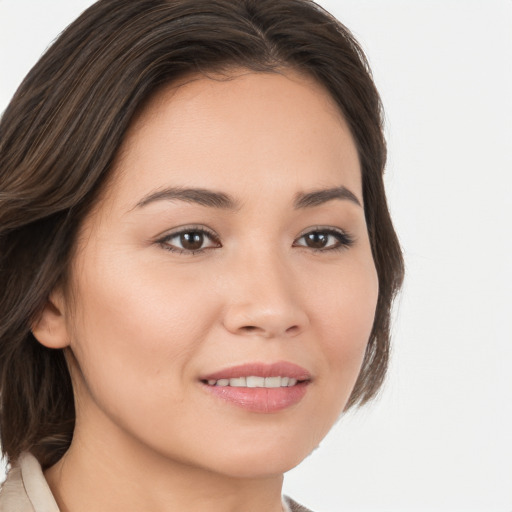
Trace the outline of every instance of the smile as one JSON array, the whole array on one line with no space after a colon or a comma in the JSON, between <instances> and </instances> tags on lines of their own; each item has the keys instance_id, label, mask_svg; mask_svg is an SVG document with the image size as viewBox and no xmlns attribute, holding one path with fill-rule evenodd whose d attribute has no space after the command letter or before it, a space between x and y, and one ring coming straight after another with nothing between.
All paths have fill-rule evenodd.
<instances>
[{"instance_id":1,"label":"smile","mask_svg":"<svg viewBox=\"0 0 512 512\"><path fill-rule=\"evenodd\" d=\"M224 369L200 379L204 389L213 397L223 402L251 412L262 413L277 413L299 403L305 396L313 378L308 371L301 367L289 362L278 362L271 364L255 363L236 366Z\"/></svg>"},{"instance_id":2,"label":"smile","mask_svg":"<svg viewBox=\"0 0 512 512\"><path fill-rule=\"evenodd\" d=\"M211 379L207 381L209 386L218 386L223 387L228 386L232 387L253 388L275 388L295 386L299 380L289 377L282 377L278 376L274 377L246 376L248 377L243 377L227 379L221 379L217 380Z\"/></svg>"}]
</instances>

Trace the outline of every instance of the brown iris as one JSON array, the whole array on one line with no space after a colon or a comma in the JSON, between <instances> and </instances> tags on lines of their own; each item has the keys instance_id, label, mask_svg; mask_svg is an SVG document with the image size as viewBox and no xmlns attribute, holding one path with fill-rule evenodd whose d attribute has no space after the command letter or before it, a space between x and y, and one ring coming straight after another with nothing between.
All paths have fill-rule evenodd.
<instances>
[{"instance_id":1,"label":"brown iris","mask_svg":"<svg viewBox=\"0 0 512 512\"><path fill-rule=\"evenodd\" d=\"M189 232L180 234L180 242L182 246L185 250L189 250L192 251L201 249L204 242L204 234L199 232Z\"/></svg>"},{"instance_id":2,"label":"brown iris","mask_svg":"<svg viewBox=\"0 0 512 512\"><path fill-rule=\"evenodd\" d=\"M315 233L310 233L304 236L307 246L311 248L318 249L324 248L327 244L329 236L328 234L320 232L313 232Z\"/></svg>"}]
</instances>

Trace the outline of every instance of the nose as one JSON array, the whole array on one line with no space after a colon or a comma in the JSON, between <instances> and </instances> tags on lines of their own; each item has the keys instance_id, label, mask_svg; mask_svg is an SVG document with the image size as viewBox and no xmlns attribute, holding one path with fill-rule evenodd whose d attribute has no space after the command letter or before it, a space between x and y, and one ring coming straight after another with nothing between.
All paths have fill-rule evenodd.
<instances>
[{"instance_id":1,"label":"nose","mask_svg":"<svg viewBox=\"0 0 512 512\"><path fill-rule=\"evenodd\" d=\"M223 322L226 329L233 334L269 338L294 337L304 331L310 322L301 295L297 281L294 277L293 272L275 255L268 255L257 258L251 258L242 262L231 268L231 285Z\"/></svg>"}]
</instances>

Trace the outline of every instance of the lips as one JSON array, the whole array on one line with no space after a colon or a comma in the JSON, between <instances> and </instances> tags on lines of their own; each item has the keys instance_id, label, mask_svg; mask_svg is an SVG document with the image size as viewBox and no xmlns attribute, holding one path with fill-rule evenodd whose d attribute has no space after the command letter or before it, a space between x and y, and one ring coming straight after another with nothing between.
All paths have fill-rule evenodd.
<instances>
[{"instance_id":1,"label":"lips","mask_svg":"<svg viewBox=\"0 0 512 512\"><path fill-rule=\"evenodd\" d=\"M309 372L303 368L292 363L282 361L273 364L253 363L227 368L205 376L200 379L203 386L210 394L227 402L251 412L264 413L279 412L300 402L306 393L312 378Z\"/></svg>"}]
</instances>

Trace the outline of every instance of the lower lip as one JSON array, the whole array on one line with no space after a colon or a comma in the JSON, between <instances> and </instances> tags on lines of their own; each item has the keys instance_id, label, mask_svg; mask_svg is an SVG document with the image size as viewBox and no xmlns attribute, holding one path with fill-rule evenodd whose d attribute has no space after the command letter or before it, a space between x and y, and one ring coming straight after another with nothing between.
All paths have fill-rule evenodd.
<instances>
[{"instance_id":1,"label":"lower lip","mask_svg":"<svg viewBox=\"0 0 512 512\"><path fill-rule=\"evenodd\" d=\"M272 413L284 410L300 402L307 392L308 381L300 382L293 386L288 387L270 388L256 388L221 386L212 386L203 384L209 392L218 397L239 407L251 412L264 413Z\"/></svg>"}]
</instances>

